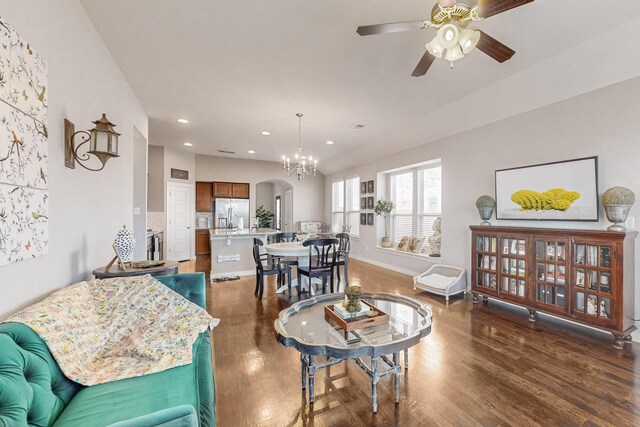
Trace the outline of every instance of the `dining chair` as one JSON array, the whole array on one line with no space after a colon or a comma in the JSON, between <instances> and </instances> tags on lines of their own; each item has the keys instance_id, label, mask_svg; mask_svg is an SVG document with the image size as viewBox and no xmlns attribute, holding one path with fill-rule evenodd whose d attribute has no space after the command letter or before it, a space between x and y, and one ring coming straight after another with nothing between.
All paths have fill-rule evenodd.
<instances>
[{"instance_id":1,"label":"dining chair","mask_svg":"<svg viewBox=\"0 0 640 427\"><path fill-rule=\"evenodd\" d=\"M348 272L348 268L350 248L350 237L348 233L338 233L335 237L339 241L337 250L336 263L336 268L338 284L338 290L339 290L341 281L340 266L343 266L344 270L345 283L345 287L349 286Z\"/></svg>"},{"instance_id":2,"label":"dining chair","mask_svg":"<svg viewBox=\"0 0 640 427\"><path fill-rule=\"evenodd\" d=\"M268 235L267 236L267 240L270 245L270 243L274 243L291 242L296 241L296 233L292 232L279 232L281 233L276 233Z\"/></svg>"},{"instance_id":3,"label":"dining chair","mask_svg":"<svg viewBox=\"0 0 640 427\"><path fill-rule=\"evenodd\" d=\"M303 246L309 247L309 266L302 266L298 265L298 283L300 283L300 276L307 276L309 280L309 287L311 287L312 278L322 278L323 293L326 293L327 278L330 280L330 289L333 294L334 290L334 271L336 263L337 249L339 243L338 239L329 238L327 239L310 239L303 242Z\"/></svg>"},{"instance_id":4,"label":"dining chair","mask_svg":"<svg viewBox=\"0 0 640 427\"><path fill-rule=\"evenodd\" d=\"M282 232L278 233L267 235L267 240L268 244L274 243L295 242L297 238L295 232ZM284 260L286 264L290 267L299 265L298 264L297 258L286 257Z\"/></svg>"},{"instance_id":5,"label":"dining chair","mask_svg":"<svg viewBox=\"0 0 640 427\"><path fill-rule=\"evenodd\" d=\"M288 287L289 299L291 296L291 284L292 280L291 273L291 267L287 266L280 257L275 257L268 254L262 254L259 247L263 246L263 242L259 239L254 239L253 252L253 256L256 267L256 288L254 292L258 299L262 299L264 289L265 277L272 275L277 275L277 280L278 286L283 285L286 279L288 282ZM299 283L298 286L298 294L300 295L301 288Z\"/></svg>"}]
</instances>

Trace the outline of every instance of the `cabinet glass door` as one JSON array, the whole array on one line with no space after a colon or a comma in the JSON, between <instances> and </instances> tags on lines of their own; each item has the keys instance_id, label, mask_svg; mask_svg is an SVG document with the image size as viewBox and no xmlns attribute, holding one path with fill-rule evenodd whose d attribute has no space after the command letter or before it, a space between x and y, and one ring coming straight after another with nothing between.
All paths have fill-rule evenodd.
<instances>
[{"instance_id":1,"label":"cabinet glass door","mask_svg":"<svg viewBox=\"0 0 640 427\"><path fill-rule=\"evenodd\" d=\"M575 246L575 267L573 287L573 301L572 313L578 317L586 318L592 321L598 319L599 323L606 324L611 322L612 263L612 247L608 245L592 244L585 242L577 242Z\"/></svg>"},{"instance_id":2,"label":"cabinet glass door","mask_svg":"<svg viewBox=\"0 0 640 427\"><path fill-rule=\"evenodd\" d=\"M498 240L497 236L485 235L477 235L475 244L476 246L476 256L474 268L475 272L475 286L486 291L497 291L498 255L497 250L498 244Z\"/></svg>"},{"instance_id":3,"label":"cabinet glass door","mask_svg":"<svg viewBox=\"0 0 640 427\"><path fill-rule=\"evenodd\" d=\"M569 246L568 241L564 240L548 239L536 239L535 244L535 273L536 293L535 300L537 305L558 312L565 312L567 309L568 298L567 289L569 265Z\"/></svg>"},{"instance_id":4,"label":"cabinet glass door","mask_svg":"<svg viewBox=\"0 0 640 427\"><path fill-rule=\"evenodd\" d=\"M527 265L526 256L528 256L527 240L520 238L508 236L502 236L500 244L501 257L500 286L499 292L501 297L518 301L524 301L527 295L526 288Z\"/></svg>"}]
</instances>

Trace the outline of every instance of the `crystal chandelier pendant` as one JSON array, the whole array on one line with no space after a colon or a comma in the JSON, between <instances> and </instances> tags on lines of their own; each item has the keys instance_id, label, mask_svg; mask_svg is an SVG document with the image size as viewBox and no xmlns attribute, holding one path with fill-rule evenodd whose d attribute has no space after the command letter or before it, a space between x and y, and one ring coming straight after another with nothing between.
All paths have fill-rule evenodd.
<instances>
[{"instance_id":1,"label":"crystal chandelier pendant","mask_svg":"<svg viewBox=\"0 0 640 427\"><path fill-rule=\"evenodd\" d=\"M299 124L299 141L297 153L294 156L294 164L292 165L289 157L282 155L282 160L283 172L288 176L296 175L299 182L307 175L315 176L316 174L318 161L310 156L308 158L302 154L301 125L303 114L297 113Z\"/></svg>"}]
</instances>

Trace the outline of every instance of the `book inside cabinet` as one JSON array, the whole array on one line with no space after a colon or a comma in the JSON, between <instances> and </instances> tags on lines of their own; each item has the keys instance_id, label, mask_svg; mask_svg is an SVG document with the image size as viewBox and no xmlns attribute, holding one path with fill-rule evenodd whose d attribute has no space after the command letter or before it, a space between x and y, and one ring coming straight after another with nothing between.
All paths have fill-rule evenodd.
<instances>
[{"instance_id":1,"label":"book inside cabinet","mask_svg":"<svg viewBox=\"0 0 640 427\"><path fill-rule=\"evenodd\" d=\"M538 311L609 331L615 336L614 345L620 349L629 339L634 328L634 241L638 232L614 232L598 230L581 230L488 226L472 226L472 255L471 290L474 295L474 302L478 302L478 295L504 300L529 309L529 319L534 322Z\"/></svg>"}]
</instances>

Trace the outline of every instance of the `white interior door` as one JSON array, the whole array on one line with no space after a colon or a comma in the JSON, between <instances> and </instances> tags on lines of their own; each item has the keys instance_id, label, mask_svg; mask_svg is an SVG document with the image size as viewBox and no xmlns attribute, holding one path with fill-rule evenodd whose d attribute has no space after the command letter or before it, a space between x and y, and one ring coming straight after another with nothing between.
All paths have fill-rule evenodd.
<instances>
[{"instance_id":1,"label":"white interior door","mask_svg":"<svg viewBox=\"0 0 640 427\"><path fill-rule=\"evenodd\" d=\"M193 186L191 185L167 182L167 239L166 246L168 250L165 258L172 261L183 261L191 258L192 236L192 217L191 213L192 202Z\"/></svg>"},{"instance_id":2,"label":"white interior door","mask_svg":"<svg viewBox=\"0 0 640 427\"><path fill-rule=\"evenodd\" d=\"M284 231L293 231L293 210L292 189L285 191L284 198L284 223L285 221L284 227Z\"/></svg>"}]
</instances>

